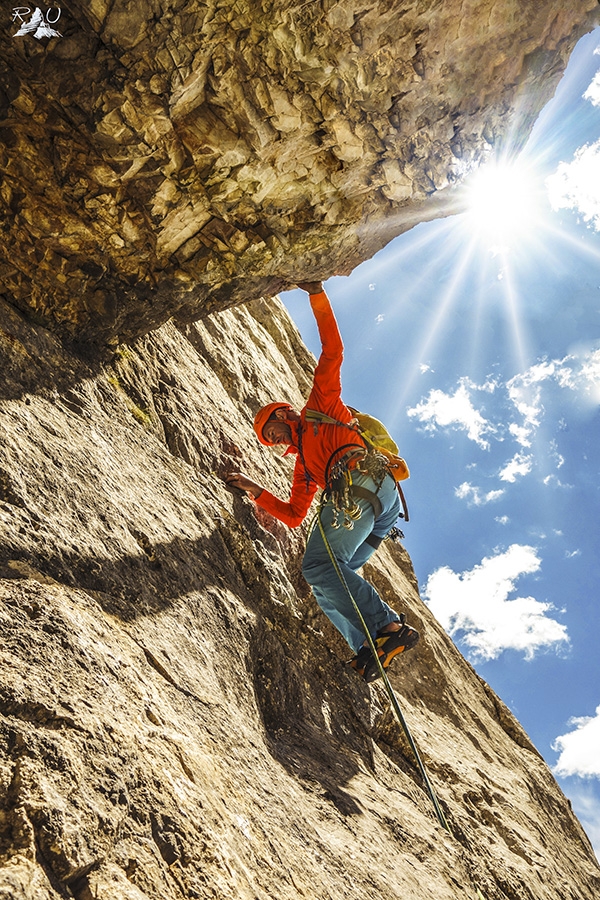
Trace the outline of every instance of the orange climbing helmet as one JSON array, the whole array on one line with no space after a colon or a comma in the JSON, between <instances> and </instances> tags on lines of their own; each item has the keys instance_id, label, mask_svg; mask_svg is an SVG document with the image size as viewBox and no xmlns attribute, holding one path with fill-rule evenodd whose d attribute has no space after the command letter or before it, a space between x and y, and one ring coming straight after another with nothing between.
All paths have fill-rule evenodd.
<instances>
[{"instance_id":1,"label":"orange climbing helmet","mask_svg":"<svg viewBox=\"0 0 600 900\"><path fill-rule=\"evenodd\" d=\"M271 403L265 406L258 411L254 419L253 427L259 441L264 445L269 446L273 446L272 442L266 440L263 434L263 428L276 410L281 409L293 409L291 404L279 401Z\"/></svg>"}]
</instances>

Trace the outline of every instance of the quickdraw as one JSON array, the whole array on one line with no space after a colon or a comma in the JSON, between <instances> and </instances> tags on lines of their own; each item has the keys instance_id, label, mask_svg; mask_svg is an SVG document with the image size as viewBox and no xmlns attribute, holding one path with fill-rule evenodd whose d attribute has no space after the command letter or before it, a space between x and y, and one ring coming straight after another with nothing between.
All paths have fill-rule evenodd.
<instances>
[{"instance_id":1,"label":"quickdraw","mask_svg":"<svg viewBox=\"0 0 600 900\"><path fill-rule=\"evenodd\" d=\"M328 503L333 509L332 528L346 527L350 531L363 513L357 502L357 497L368 500L374 508L376 519L381 511L381 505L377 493L388 471L386 458L377 452L353 445L345 445L337 449L328 462L326 469L327 485L321 497L321 504ZM353 483L353 476L356 472L369 475L374 481L376 488L375 493ZM346 452L332 465L332 460L345 448Z\"/></svg>"},{"instance_id":2,"label":"quickdraw","mask_svg":"<svg viewBox=\"0 0 600 900\"><path fill-rule=\"evenodd\" d=\"M341 526L351 530L354 526L354 522L361 517L362 511L352 493L352 471L349 464L353 461L357 463L366 454L362 448L353 448L345 453L333 466L328 466L327 485L323 493L321 502L331 504L333 511L332 527L337 529Z\"/></svg>"}]
</instances>

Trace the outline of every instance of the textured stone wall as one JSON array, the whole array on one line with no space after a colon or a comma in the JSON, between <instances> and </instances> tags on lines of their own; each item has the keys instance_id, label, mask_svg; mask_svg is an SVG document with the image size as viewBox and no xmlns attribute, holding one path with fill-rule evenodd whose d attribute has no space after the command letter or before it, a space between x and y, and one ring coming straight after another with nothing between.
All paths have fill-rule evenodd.
<instances>
[{"instance_id":1,"label":"textured stone wall","mask_svg":"<svg viewBox=\"0 0 600 900\"><path fill-rule=\"evenodd\" d=\"M486 900L598 900L600 872L588 840L544 762L515 718L462 657L418 597L416 579L405 548L385 542L367 572L387 600L423 633L420 643L392 666L392 680L453 833L441 830L410 750L378 682L369 687L343 665L349 650L315 604L299 571L304 538L225 489L218 475L241 464L285 497L291 462L255 442L251 414L277 391L298 404L307 393L313 362L279 303L255 302L187 326L166 325L118 352L111 364L90 368L64 350L57 338L3 308L0 335L0 896L9 900L230 900L475 900L477 886Z\"/></svg>"},{"instance_id":2,"label":"textured stone wall","mask_svg":"<svg viewBox=\"0 0 600 900\"><path fill-rule=\"evenodd\" d=\"M242 465L285 497L291 461L257 444L250 423L256 407L281 392L296 404L307 392L313 362L279 303L255 302L184 327L168 323L131 346L121 346L112 363L91 369L66 351L57 338L0 306L0 895L3 900L447 900L476 900L476 885L486 900L598 900L600 871L589 842L543 760L511 713L465 661L419 598L415 576L405 547L384 542L367 573L387 600L422 632L421 642L390 668L392 681L450 825L451 835L439 827L414 759L379 683L368 686L343 664L349 650L319 610L299 573L304 538L225 489L218 476Z\"/></svg>"},{"instance_id":3,"label":"textured stone wall","mask_svg":"<svg viewBox=\"0 0 600 900\"><path fill-rule=\"evenodd\" d=\"M451 835L439 828L409 747L378 684L368 687L342 664L348 650L316 606L299 572L304 538L225 489L219 476L242 465L284 496L291 462L257 445L250 424L255 409L282 391L294 404L306 397L313 362L279 303L256 300L241 308L214 312L303 278L346 271L412 223L455 209L452 186L511 131L518 146L557 79L573 42L593 21L597 4L425 2L300 2L91 0L3 22L0 40L0 895L5 900L380 900L463 900L481 890L486 900L597 900L600 871L588 840L546 766L515 718L466 663L419 598L407 550L385 543L367 570L386 600L423 632L418 648L394 665L393 682L449 821ZM109 364L71 352L62 337L104 345L144 334L115 348Z\"/></svg>"},{"instance_id":4,"label":"textured stone wall","mask_svg":"<svg viewBox=\"0 0 600 900\"><path fill-rule=\"evenodd\" d=\"M525 138L539 109L552 93L576 39L598 20L597 1L521 0L340 0L111 0L73 1L63 6L38 7L44 18L40 31L26 14L4 14L0 35L0 281L3 298L68 337L103 344L147 332L176 313L187 322L210 311L275 291L299 279L345 273L414 223L456 209L452 186L510 133L515 150Z\"/></svg>"}]
</instances>

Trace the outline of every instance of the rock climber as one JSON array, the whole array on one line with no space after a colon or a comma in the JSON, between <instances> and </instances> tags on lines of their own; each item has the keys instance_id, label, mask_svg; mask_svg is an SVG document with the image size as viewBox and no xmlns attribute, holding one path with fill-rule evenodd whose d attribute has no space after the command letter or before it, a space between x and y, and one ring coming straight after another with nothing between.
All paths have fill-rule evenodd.
<instances>
[{"instance_id":1,"label":"rock climber","mask_svg":"<svg viewBox=\"0 0 600 900\"><path fill-rule=\"evenodd\" d=\"M357 571L365 564L399 518L400 502L395 480L386 468L385 458L370 449L354 426L353 414L341 399L341 372L343 345L335 315L321 282L300 282L297 286L306 291L317 323L322 347L307 403L299 413L285 401L273 402L260 409L254 418L254 429L259 441L266 446L286 445L288 453L296 455L290 498L285 503L242 472L231 472L226 477L227 484L249 494L260 507L291 527L296 527L304 520L318 488L325 490L320 516L322 527L314 527L309 536L303 561L302 571L320 607L343 636L355 654L349 663L368 683L381 676L351 599L329 554L334 554L346 584L365 621L384 670L399 653L416 645L418 633L382 599L374 588ZM307 412L316 410L335 420L335 425L307 420Z\"/></svg>"}]
</instances>

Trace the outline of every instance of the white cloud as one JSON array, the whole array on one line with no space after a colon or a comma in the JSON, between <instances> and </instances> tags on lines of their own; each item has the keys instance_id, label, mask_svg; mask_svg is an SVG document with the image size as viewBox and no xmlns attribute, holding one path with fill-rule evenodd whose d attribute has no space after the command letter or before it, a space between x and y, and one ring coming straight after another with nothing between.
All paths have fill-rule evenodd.
<instances>
[{"instance_id":1,"label":"white cloud","mask_svg":"<svg viewBox=\"0 0 600 900\"><path fill-rule=\"evenodd\" d=\"M500 498L504 493L504 489L493 490L486 493L482 493L479 487L472 485L466 481L455 489L455 497L466 500L469 505L481 506Z\"/></svg>"},{"instance_id":2,"label":"white cloud","mask_svg":"<svg viewBox=\"0 0 600 900\"><path fill-rule=\"evenodd\" d=\"M574 485L567 483L561 482L559 478L555 474L551 474L543 478L543 484L547 486L551 485L558 488L572 489Z\"/></svg>"},{"instance_id":3,"label":"white cloud","mask_svg":"<svg viewBox=\"0 0 600 900\"><path fill-rule=\"evenodd\" d=\"M579 549L577 549L573 551L565 551L565 558L569 558L568 559L580 556L582 551Z\"/></svg>"},{"instance_id":4,"label":"white cloud","mask_svg":"<svg viewBox=\"0 0 600 900\"><path fill-rule=\"evenodd\" d=\"M527 474L531 471L533 463L533 457L530 455L528 456L522 453L517 453L504 467L499 473L500 480L506 481L511 483L515 482L518 476L523 476Z\"/></svg>"},{"instance_id":5,"label":"white cloud","mask_svg":"<svg viewBox=\"0 0 600 900\"><path fill-rule=\"evenodd\" d=\"M560 755L554 769L555 773L562 776L573 775L584 777L600 777L600 706L597 706L594 716L573 718L569 721L569 725L574 725L575 729L561 736L557 737L552 746Z\"/></svg>"},{"instance_id":6,"label":"white cloud","mask_svg":"<svg viewBox=\"0 0 600 900\"><path fill-rule=\"evenodd\" d=\"M580 363L579 369L571 373L571 379L567 386L583 395L585 399L592 403L595 406L600 405L600 349L593 349L588 351L584 351L579 357L569 357L569 359L577 359Z\"/></svg>"},{"instance_id":7,"label":"white cloud","mask_svg":"<svg viewBox=\"0 0 600 900\"><path fill-rule=\"evenodd\" d=\"M509 431L522 446L529 447L531 443L530 437L540 423L543 412L541 397L542 393L541 384L553 376L555 372L555 364L544 360L531 367L523 373L518 374L508 381L506 385L509 399L524 420L522 425L513 424L509 427Z\"/></svg>"},{"instance_id":8,"label":"white cloud","mask_svg":"<svg viewBox=\"0 0 600 900\"><path fill-rule=\"evenodd\" d=\"M521 446L528 448L531 446L531 442L530 438L531 434L531 427L521 426L515 423L511 423L509 427L509 432Z\"/></svg>"},{"instance_id":9,"label":"white cloud","mask_svg":"<svg viewBox=\"0 0 600 900\"><path fill-rule=\"evenodd\" d=\"M588 345L577 352L560 359L540 361L524 372L518 374L508 381L506 385L509 399L523 420L521 424L514 422L509 425L509 432L522 447L527 448L531 447L531 437L539 426L544 413L543 392L554 386L572 391L582 402L595 406L600 405L600 349ZM558 468L564 462L558 454ZM562 429L566 427L563 419L560 424ZM556 455L556 444L552 448Z\"/></svg>"},{"instance_id":10,"label":"white cloud","mask_svg":"<svg viewBox=\"0 0 600 900\"><path fill-rule=\"evenodd\" d=\"M424 363L420 364L420 370L421 374L425 374L429 371L433 371L429 365L427 364L422 364Z\"/></svg>"},{"instance_id":11,"label":"white cloud","mask_svg":"<svg viewBox=\"0 0 600 900\"><path fill-rule=\"evenodd\" d=\"M600 106L600 72L597 72L588 88L583 95L583 99L589 100L594 106Z\"/></svg>"},{"instance_id":12,"label":"white cloud","mask_svg":"<svg viewBox=\"0 0 600 900\"><path fill-rule=\"evenodd\" d=\"M513 544L505 552L484 559L470 571L456 573L448 567L442 567L429 576L424 591L428 605L447 632L452 636L457 635L478 659L495 659L506 649L522 651L527 659L531 659L538 650L568 642L567 628L546 614L553 608L551 604L528 597L508 598L515 590L515 583L520 576L537 572L542 563L533 546Z\"/></svg>"},{"instance_id":13,"label":"white cloud","mask_svg":"<svg viewBox=\"0 0 600 900\"><path fill-rule=\"evenodd\" d=\"M565 463L565 459L563 455L559 453L557 447L557 442L554 440L550 440L550 454L554 461L557 469L560 469Z\"/></svg>"},{"instance_id":14,"label":"white cloud","mask_svg":"<svg viewBox=\"0 0 600 900\"><path fill-rule=\"evenodd\" d=\"M524 451L531 448L533 439L547 408L555 410L557 403L565 404L565 398L558 399L558 393L562 390L572 392L577 403L589 407L597 408L600 404L600 348L589 342L562 359L543 359L510 379L503 386L492 380L476 385L467 378L461 378L453 393L434 389L414 407L406 412L423 423L426 430L432 432L439 428L450 428L464 432L483 449L489 449L491 437L501 442L509 434ZM517 475L528 474L534 459L523 452L516 455L499 474L503 480L513 481ZM474 403L473 395L478 392L499 394L502 387L506 392L504 398L498 398L494 404L495 422L486 418ZM554 440L549 447L559 469L565 461L558 451L557 444ZM564 417L558 421L559 428L564 431L567 426ZM425 363L419 367L422 374L432 370Z\"/></svg>"},{"instance_id":15,"label":"white cloud","mask_svg":"<svg viewBox=\"0 0 600 900\"><path fill-rule=\"evenodd\" d=\"M600 230L600 179L598 175L600 168L600 140L593 144L586 144L576 150L573 159L570 163L561 162L555 173L546 180L546 185L550 202L553 209L567 208L577 210L581 215L584 221L590 223L596 230Z\"/></svg>"},{"instance_id":16,"label":"white cloud","mask_svg":"<svg viewBox=\"0 0 600 900\"><path fill-rule=\"evenodd\" d=\"M431 390L426 400L406 412L411 417L417 417L419 421L425 423L426 430L435 431L436 427L446 427L453 426L458 429L466 431L469 438L485 449L489 449L489 442L485 439L484 435L495 431L494 426L489 423L473 405L471 400L470 391L474 389L491 391L495 388L489 383L479 387L475 386L467 379L461 379L458 389L451 395L437 389Z\"/></svg>"},{"instance_id":17,"label":"white cloud","mask_svg":"<svg viewBox=\"0 0 600 900\"><path fill-rule=\"evenodd\" d=\"M513 381L520 381L523 386L529 386L541 383L547 380L554 374L556 366L556 361L549 361L544 359L533 365L524 373L517 376Z\"/></svg>"},{"instance_id":18,"label":"white cloud","mask_svg":"<svg viewBox=\"0 0 600 900\"><path fill-rule=\"evenodd\" d=\"M376 324L381 324L384 320L385 316L383 314L379 314L375 319Z\"/></svg>"},{"instance_id":19,"label":"white cloud","mask_svg":"<svg viewBox=\"0 0 600 900\"><path fill-rule=\"evenodd\" d=\"M508 524L510 520L508 516L506 515L502 515L504 516L495 517L495 521L499 523L500 524L504 525Z\"/></svg>"},{"instance_id":20,"label":"white cloud","mask_svg":"<svg viewBox=\"0 0 600 900\"><path fill-rule=\"evenodd\" d=\"M559 386L583 393L588 396L597 403L600 403L600 349L591 347L584 347L578 353L570 355L561 360L556 362L555 376Z\"/></svg>"}]
</instances>

